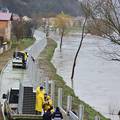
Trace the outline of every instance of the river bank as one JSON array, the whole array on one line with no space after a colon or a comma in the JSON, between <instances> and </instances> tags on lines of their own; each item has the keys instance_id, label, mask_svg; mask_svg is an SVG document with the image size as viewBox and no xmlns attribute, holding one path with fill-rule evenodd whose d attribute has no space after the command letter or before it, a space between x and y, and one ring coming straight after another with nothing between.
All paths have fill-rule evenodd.
<instances>
[{"instance_id":1,"label":"river bank","mask_svg":"<svg viewBox=\"0 0 120 120\"><path fill-rule=\"evenodd\" d=\"M112 51L119 49L119 44L118 46L111 43L110 40L105 39L98 36L88 34L84 39L82 47L77 59L77 61L74 78L74 89L75 93L79 98L87 103L95 109L104 115L112 120L119 120L119 118L117 114L120 109L120 96L119 89L120 91L119 83L120 85L119 74L120 69L119 65L119 62L115 61L111 61L110 58L109 54L107 54L107 51ZM63 78L68 86L71 86L71 81L70 79L73 62L74 57L80 42L81 35L80 33L78 35L77 33L64 37L62 48L62 50L60 53L59 46L56 48L52 61L53 65L57 68L57 74L58 74L63 77ZM55 35L50 36L57 42L58 46L60 42L60 36L55 34Z\"/></svg>"},{"instance_id":2,"label":"river bank","mask_svg":"<svg viewBox=\"0 0 120 120\"><path fill-rule=\"evenodd\" d=\"M84 120L93 120L95 115L100 115L101 119L102 120L108 120L100 114L100 113L96 111L91 107L87 104L82 101L76 96L75 95L74 91L68 86L66 84L61 76L60 76L56 73L56 69L52 63L51 64L51 60L53 56L56 46L57 48L57 43L53 40L49 39L47 43L47 46L46 47L40 55L39 60L39 68L43 70L46 77L47 76L50 80L54 80L56 86L55 87L55 107L57 104L57 94L58 88L63 88L63 108L66 109L67 97L69 95L71 95L73 97L73 101L74 101L72 106L72 110L77 112L77 111L79 104L83 104L85 107L85 109Z\"/></svg>"}]
</instances>

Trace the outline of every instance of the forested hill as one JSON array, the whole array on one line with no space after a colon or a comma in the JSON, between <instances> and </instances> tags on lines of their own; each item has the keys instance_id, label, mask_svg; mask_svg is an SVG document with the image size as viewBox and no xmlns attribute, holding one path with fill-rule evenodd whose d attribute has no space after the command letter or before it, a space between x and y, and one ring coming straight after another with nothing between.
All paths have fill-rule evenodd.
<instances>
[{"instance_id":1,"label":"forested hill","mask_svg":"<svg viewBox=\"0 0 120 120\"><path fill-rule=\"evenodd\" d=\"M31 16L31 15L36 13L42 15L51 15L56 14L62 11L67 14L75 16L80 15L81 11L80 13L80 2L79 4L78 0L0 0L0 5L1 7L5 7L9 9L12 12L17 13L21 15L26 15Z\"/></svg>"}]
</instances>

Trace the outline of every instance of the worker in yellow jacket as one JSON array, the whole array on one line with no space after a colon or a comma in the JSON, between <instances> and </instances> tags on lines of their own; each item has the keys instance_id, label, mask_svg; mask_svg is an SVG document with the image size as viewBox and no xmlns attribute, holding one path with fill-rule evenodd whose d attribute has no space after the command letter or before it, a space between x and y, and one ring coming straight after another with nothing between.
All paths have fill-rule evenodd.
<instances>
[{"instance_id":1,"label":"worker in yellow jacket","mask_svg":"<svg viewBox=\"0 0 120 120\"><path fill-rule=\"evenodd\" d=\"M46 93L44 96L44 101L43 108L45 113L48 109L50 109L52 113L53 110L53 106L52 99L50 97L50 95L49 97Z\"/></svg>"},{"instance_id":2,"label":"worker in yellow jacket","mask_svg":"<svg viewBox=\"0 0 120 120\"><path fill-rule=\"evenodd\" d=\"M35 105L36 114L41 114L42 113L42 109L44 102L44 92L45 94L43 86L39 86L41 87L37 87L36 92L36 107Z\"/></svg>"}]
</instances>

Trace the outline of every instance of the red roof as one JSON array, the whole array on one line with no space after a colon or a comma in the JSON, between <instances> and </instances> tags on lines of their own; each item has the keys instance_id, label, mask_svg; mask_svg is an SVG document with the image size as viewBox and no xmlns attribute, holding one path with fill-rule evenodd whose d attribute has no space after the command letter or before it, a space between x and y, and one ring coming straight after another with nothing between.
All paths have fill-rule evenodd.
<instances>
[{"instance_id":1,"label":"red roof","mask_svg":"<svg viewBox=\"0 0 120 120\"><path fill-rule=\"evenodd\" d=\"M9 13L0 12L0 20L4 20L8 21L11 20L12 15L13 14Z\"/></svg>"}]
</instances>

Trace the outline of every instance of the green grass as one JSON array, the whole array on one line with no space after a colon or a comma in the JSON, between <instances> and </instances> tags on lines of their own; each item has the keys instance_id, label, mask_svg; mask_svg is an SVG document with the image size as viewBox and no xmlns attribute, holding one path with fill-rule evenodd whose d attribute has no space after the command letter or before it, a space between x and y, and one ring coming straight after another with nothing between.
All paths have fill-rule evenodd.
<instances>
[{"instance_id":1,"label":"green grass","mask_svg":"<svg viewBox=\"0 0 120 120\"><path fill-rule=\"evenodd\" d=\"M75 112L76 111L78 110L78 106L81 104L83 104L85 107L85 111L84 120L94 120L94 116L96 115L100 115L101 119L102 120L109 120L107 119L99 113L92 108L87 104L79 99L75 94L73 90L74 89L72 89L66 85L62 77L57 74L56 73L56 69L51 62L52 57L54 53L54 51L57 46L56 42L53 40L49 39L46 47L42 53L40 55L39 63L40 69L41 67L44 71L44 73L50 80L54 80L56 86L55 87L55 106L57 106L57 94L58 88L63 88L63 108L66 109L67 97L69 95L71 95L73 97L73 101L72 108Z\"/></svg>"},{"instance_id":2,"label":"green grass","mask_svg":"<svg viewBox=\"0 0 120 120\"><path fill-rule=\"evenodd\" d=\"M12 42L12 49L18 48L16 49L20 50L23 50L33 44L35 40L34 38L25 38L18 41L14 40Z\"/></svg>"},{"instance_id":3,"label":"green grass","mask_svg":"<svg viewBox=\"0 0 120 120\"><path fill-rule=\"evenodd\" d=\"M17 48L19 50L23 50L31 45L35 42L35 39L33 38L25 38L23 39L18 42L15 40L12 41L12 45L11 49L7 51L0 55L0 73L1 71L8 61L8 60L12 58L13 53L16 49Z\"/></svg>"},{"instance_id":4,"label":"green grass","mask_svg":"<svg viewBox=\"0 0 120 120\"><path fill-rule=\"evenodd\" d=\"M29 38L25 38L23 39L19 42L15 41L12 42L12 48L9 50L0 55L0 74L1 72L1 71L6 64L11 57L12 59L13 52L17 47L19 51L20 50L23 50L31 45L35 42L35 39ZM3 120L3 117L1 111L1 107L0 109L0 120Z\"/></svg>"}]
</instances>

